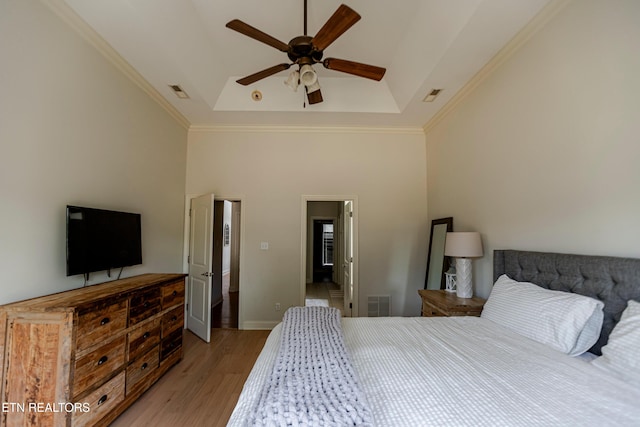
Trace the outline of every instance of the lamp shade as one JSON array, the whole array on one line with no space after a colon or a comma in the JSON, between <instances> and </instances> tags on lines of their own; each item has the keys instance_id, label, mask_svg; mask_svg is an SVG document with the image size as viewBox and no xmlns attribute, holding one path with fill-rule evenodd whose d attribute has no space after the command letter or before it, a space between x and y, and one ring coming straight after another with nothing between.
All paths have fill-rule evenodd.
<instances>
[{"instance_id":1,"label":"lamp shade","mask_svg":"<svg viewBox=\"0 0 640 427\"><path fill-rule=\"evenodd\" d=\"M448 232L446 236L445 249L445 255L458 258L469 257L481 257L483 253L481 238L479 232Z\"/></svg>"},{"instance_id":2,"label":"lamp shade","mask_svg":"<svg viewBox=\"0 0 640 427\"><path fill-rule=\"evenodd\" d=\"M297 92L297 87L298 89L300 75L299 71L295 70L290 73L288 77L285 81L284 84L289 87L295 92Z\"/></svg>"},{"instance_id":3,"label":"lamp shade","mask_svg":"<svg viewBox=\"0 0 640 427\"><path fill-rule=\"evenodd\" d=\"M305 64L300 67L300 82L306 86L313 85L317 79L317 75L311 66L312 65Z\"/></svg>"},{"instance_id":4,"label":"lamp shade","mask_svg":"<svg viewBox=\"0 0 640 427\"><path fill-rule=\"evenodd\" d=\"M320 84L319 86L319 82L316 78L316 80L312 85L308 85L307 87L307 91L308 93L312 93L316 91L321 89Z\"/></svg>"}]
</instances>

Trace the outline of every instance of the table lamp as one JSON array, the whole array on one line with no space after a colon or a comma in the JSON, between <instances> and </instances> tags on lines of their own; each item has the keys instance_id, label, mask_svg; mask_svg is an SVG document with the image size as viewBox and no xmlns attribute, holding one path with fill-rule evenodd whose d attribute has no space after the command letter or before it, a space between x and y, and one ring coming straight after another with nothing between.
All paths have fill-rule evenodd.
<instances>
[{"instance_id":1,"label":"table lamp","mask_svg":"<svg viewBox=\"0 0 640 427\"><path fill-rule=\"evenodd\" d=\"M463 298L471 298L473 295L472 282L472 267L471 258L483 256L483 252L480 233L476 232L448 232L446 236L445 247L445 256L456 257L456 292L458 297Z\"/></svg>"}]
</instances>

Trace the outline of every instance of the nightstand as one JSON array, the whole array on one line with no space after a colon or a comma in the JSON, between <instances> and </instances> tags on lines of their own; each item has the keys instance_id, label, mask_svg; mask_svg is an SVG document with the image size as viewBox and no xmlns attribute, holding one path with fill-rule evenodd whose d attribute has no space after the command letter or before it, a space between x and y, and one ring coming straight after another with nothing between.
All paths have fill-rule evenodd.
<instances>
[{"instance_id":1,"label":"nightstand","mask_svg":"<svg viewBox=\"0 0 640 427\"><path fill-rule=\"evenodd\" d=\"M422 317L450 316L480 316L483 307L486 300L478 297L466 298L458 298L455 292L447 292L443 290L417 290L422 299Z\"/></svg>"}]
</instances>

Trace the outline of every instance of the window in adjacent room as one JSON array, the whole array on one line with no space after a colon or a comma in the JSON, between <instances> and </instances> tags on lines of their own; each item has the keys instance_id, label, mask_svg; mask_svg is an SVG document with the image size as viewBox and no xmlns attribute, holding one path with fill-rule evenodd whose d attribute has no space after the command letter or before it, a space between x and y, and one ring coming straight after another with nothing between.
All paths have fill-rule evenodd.
<instances>
[{"instance_id":1,"label":"window in adjacent room","mask_svg":"<svg viewBox=\"0 0 640 427\"><path fill-rule=\"evenodd\" d=\"M322 237L322 260L323 266L329 266L333 265L333 224L329 223L330 224L323 224Z\"/></svg>"}]
</instances>

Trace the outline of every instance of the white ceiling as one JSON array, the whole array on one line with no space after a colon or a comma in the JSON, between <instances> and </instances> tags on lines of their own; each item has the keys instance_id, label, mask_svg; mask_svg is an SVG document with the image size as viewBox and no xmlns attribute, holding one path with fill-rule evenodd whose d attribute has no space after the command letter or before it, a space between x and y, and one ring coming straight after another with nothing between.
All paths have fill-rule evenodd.
<instances>
[{"instance_id":1,"label":"white ceiling","mask_svg":"<svg viewBox=\"0 0 640 427\"><path fill-rule=\"evenodd\" d=\"M304 107L303 91L294 92L283 84L289 72L285 71L248 86L238 85L235 80L277 64L289 62L286 54L225 27L228 21L237 18L286 43L292 38L303 34L303 0L62 0L105 40L193 125L311 125L421 127L522 28L544 7L548 0L308 0L308 33L313 36L342 2L361 14L362 19L325 50L325 56L351 60L387 68L383 81L378 82L324 69L320 64L314 66L319 76L324 103ZM421 100L434 88L444 89L434 103L425 103ZM191 99L178 99L168 86L179 84ZM262 91L263 99L257 103L250 97L253 90Z\"/></svg>"}]
</instances>

